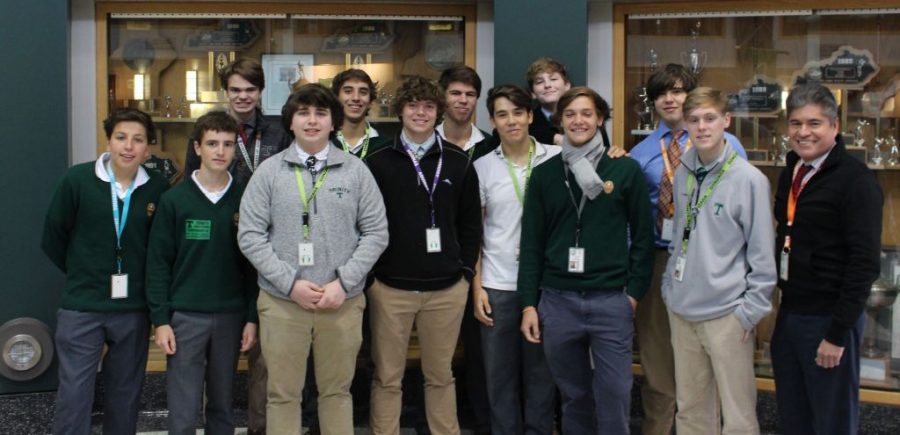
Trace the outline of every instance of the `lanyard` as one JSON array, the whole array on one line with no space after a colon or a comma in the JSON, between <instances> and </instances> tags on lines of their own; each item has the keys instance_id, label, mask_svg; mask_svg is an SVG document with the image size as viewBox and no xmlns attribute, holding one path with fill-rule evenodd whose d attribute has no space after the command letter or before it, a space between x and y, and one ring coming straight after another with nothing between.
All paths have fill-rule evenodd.
<instances>
[{"instance_id":1,"label":"lanyard","mask_svg":"<svg viewBox=\"0 0 900 435\"><path fill-rule=\"evenodd\" d=\"M672 183L674 179L674 162L671 162L669 156L668 149L663 138L660 138L660 146L661 152L663 159L664 167L666 175L670 183ZM689 149L692 145L690 138L688 138L684 148L684 150L682 150L682 154Z\"/></svg>"},{"instance_id":2,"label":"lanyard","mask_svg":"<svg viewBox=\"0 0 900 435\"><path fill-rule=\"evenodd\" d=\"M441 139L439 135L435 135L440 154L439 159L430 189L426 180L419 161L416 157L412 150L406 143L401 141L414 166L419 182L423 187L428 195L430 210L431 228L436 228L436 223L434 201L433 199L439 179L442 168L443 160L443 149Z\"/></svg>"},{"instance_id":3,"label":"lanyard","mask_svg":"<svg viewBox=\"0 0 900 435\"><path fill-rule=\"evenodd\" d=\"M243 157L245 162L250 170L251 174L258 167L259 161L260 152L261 144L261 134L258 130L255 135L255 142L254 157L252 163L251 163L249 155L246 149L242 135L239 134L237 138L238 145Z\"/></svg>"},{"instance_id":4,"label":"lanyard","mask_svg":"<svg viewBox=\"0 0 900 435\"><path fill-rule=\"evenodd\" d=\"M701 196L698 195L695 205L691 206L690 199L685 205L686 219L682 244L682 251L684 254L687 250L691 230L694 226L694 221L699 211L706 203L724 175L729 169L737 157L736 151L727 160L713 181L707 188ZM686 190L689 198L693 196L695 176L690 173L686 183Z\"/></svg>"},{"instance_id":5,"label":"lanyard","mask_svg":"<svg viewBox=\"0 0 900 435\"><path fill-rule=\"evenodd\" d=\"M520 188L518 177L515 171L511 159L506 160L510 177L511 177L516 196L521 206L524 204L524 192L522 188ZM527 189L529 179L531 175L533 163L532 159L535 149L535 145L533 141L531 141L529 148L527 163L524 180L524 189Z\"/></svg>"},{"instance_id":6,"label":"lanyard","mask_svg":"<svg viewBox=\"0 0 900 435\"><path fill-rule=\"evenodd\" d=\"M321 172L321 176L317 180L313 173L311 173L314 182L313 189L308 199L307 196L305 186L299 166L295 166L294 169L297 185L301 196L301 200L303 208L302 221L303 234L305 240L309 240L309 204L314 198L316 194L323 184L327 176L328 169L327 167Z\"/></svg>"},{"instance_id":7,"label":"lanyard","mask_svg":"<svg viewBox=\"0 0 900 435\"><path fill-rule=\"evenodd\" d=\"M370 137L370 133L368 128L367 128L359 158L362 159L366 157L369 144ZM346 142L342 133L338 131L337 136L342 146L342 147L347 154L351 154L351 149L350 145Z\"/></svg>"},{"instance_id":8,"label":"lanyard","mask_svg":"<svg viewBox=\"0 0 900 435\"><path fill-rule=\"evenodd\" d=\"M588 197L582 192L580 202L576 203L574 195L569 182L569 171L564 160L564 178L567 190L571 201L576 212L575 246L576 247L580 246L581 220L581 216ZM601 147L598 159L594 166L596 171L596 169L605 154L605 147Z\"/></svg>"},{"instance_id":9,"label":"lanyard","mask_svg":"<svg viewBox=\"0 0 900 435\"><path fill-rule=\"evenodd\" d=\"M131 197L135 186L136 176L129 185L124 198L121 214L118 205L118 200L115 177L111 163L107 168L110 184L113 220L116 233L116 251L117 273L122 274L122 255L123 253L121 241L122 236L125 227L130 206Z\"/></svg>"},{"instance_id":10,"label":"lanyard","mask_svg":"<svg viewBox=\"0 0 900 435\"><path fill-rule=\"evenodd\" d=\"M797 192L793 192L793 181L798 175L799 168L803 165L801 161L794 165L792 180L792 187L790 191L789 190L787 209L787 228L783 247L785 252L790 252L791 244L791 238L790 233L796 211L797 200L800 194L812 176L816 171L815 167L806 174L805 180L802 180Z\"/></svg>"}]
</instances>

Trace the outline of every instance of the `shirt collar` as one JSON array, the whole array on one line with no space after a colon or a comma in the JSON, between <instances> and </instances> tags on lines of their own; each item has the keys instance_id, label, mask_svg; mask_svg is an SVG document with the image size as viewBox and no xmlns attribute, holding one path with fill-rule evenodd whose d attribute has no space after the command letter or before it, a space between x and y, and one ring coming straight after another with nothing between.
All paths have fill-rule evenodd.
<instances>
[{"instance_id":1,"label":"shirt collar","mask_svg":"<svg viewBox=\"0 0 900 435\"><path fill-rule=\"evenodd\" d=\"M104 182L109 182L110 180L107 170L107 164L110 159L110 152L105 152L95 161L95 175ZM139 166L135 179L135 188L139 187L149 181L149 176L143 166ZM118 181L116 185L118 189L126 190L128 186L119 186Z\"/></svg>"},{"instance_id":2,"label":"shirt collar","mask_svg":"<svg viewBox=\"0 0 900 435\"><path fill-rule=\"evenodd\" d=\"M314 154L317 160L316 168L317 170L324 166L326 159L327 161L328 154L330 147L330 142L320 151ZM293 144L297 153L299 160L305 164L306 160L310 157L310 154L303 150L295 140Z\"/></svg>"},{"instance_id":3,"label":"shirt collar","mask_svg":"<svg viewBox=\"0 0 900 435\"><path fill-rule=\"evenodd\" d=\"M537 141L533 136L529 136L535 145L535 149L534 154L532 158L532 162L536 162L542 159L547 153L547 149L545 145ZM503 153L502 144L496 147L493 151L496 156L502 160L506 162L506 158Z\"/></svg>"},{"instance_id":4,"label":"shirt collar","mask_svg":"<svg viewBox=\"0 0 900 435\"><path fill-rule=\"evenodd\" d=\"M400 136L402 142L408 146L414 151L420 148L427 152L432 146L436 140L436 134L433 132L425 142L420 144L413 141L401 130Z\"/></svg>"},{"instance_id":5,"label":"shirt collar","mask_svg":"<svg viewBox=\"0 0 900 435\"><path fill-rule=\"evenodd\" d=\"M232 184L233 178L229 172L225 172L228 176L228 182L222 190L214 192L206 189L204 187L200 182L198 178L199 170L194 170L191 175L191 178L196 185L199 189L211 202L216 203L227 193Z\"/></svg>"},{"instance_id":6,"label":"shirt collar","mask_svg":"<svg viewBox=\"0 0 900 435\"><path fill-rule=\"evenodd\" d=\"M465 144L458 144L465 151L467 151L476 144L484 140L485 138L484 134L472 123L472 131L470 136ZM444 131L444 124L443 122L436 127L436 132L442 136L440 137L446 138Z\"/></svg>"},{"instance_id":7,"label":"shirt collar","mask_svg":"<svg viewBox=\"0 0 900 435\"><path fill-rule=\"evenodd\" d=\"M813 167L814 170L819 170L821 166L830 154L834 148L834 144L827 152L820 156L808 162L801 159L802 164L807 164Z\"/></svg>"},{"instance_id":8,"label":"shirt collar","mask_svg":"<svg viewBox=\"0 0 900 435\"><path fill-rule=\"evenodd\" d=\"M541 106L539 106L541 112L548 121L551 121L553 113L545 109Z\"/></svg>"},{"instance_id":9,"label":"shirt collar","mask_svg":"<svg viewBox=\"0 0 900 435\"><path fill-rule=\"evenodd\" d=\"M367 121L366 133L371 141L372 138L380 137L378 131L374 128ZM350 149L349 151L354 152L358 151L362 146L365 141L365 135L354 144L347 143ZM341 132L336 133L340 135L340 139L346 143L346 139Z\"/></svg>"}]
</instances>

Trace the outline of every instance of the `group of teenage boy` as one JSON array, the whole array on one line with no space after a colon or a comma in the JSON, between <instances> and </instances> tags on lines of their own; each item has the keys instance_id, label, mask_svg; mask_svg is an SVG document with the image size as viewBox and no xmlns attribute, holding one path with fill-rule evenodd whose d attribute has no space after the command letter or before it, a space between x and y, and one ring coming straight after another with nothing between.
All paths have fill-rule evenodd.
<instances>
[{"instance_id":1,"label":"group of teenage boy","mask_svg":"<svg viewBox=\"0 0 900 435\"><path fill-rule=\"evenodd\" d=\"M843 149L834 96L820 84L793 88L786 102L792 150L776 187L773 225L769 179L749 163L738 139L725 131L732 121L724 91L701 87L684 66L670 64L652 74L646 86L660 120L658 128L629 152L611 143L604 128L611 106L590 87L572 87L564 67L550 58L536 60L527 71L528 88L502 84L487 92L492 135L472 123L482 84L475 70L461 65L444 71L438 83L413 75L399 85L393 107L401 126L394 137L379 133L366 119L377 86L362 69L338 73L330 89L318 84L298 85L283 106L279 123L263 117L258 105L265 82L259 62L243 58L222 69L220 81L228 97L228 112L210 112L197 120L188 149L184 181L170 189L162 176L141 167L156 133L149 115L134 109L116 109L104 123L109 149L94 162L73 166L61 180L47 214L42 245L49 258L67 274L56 334L60 378L53 433L89 434L95 377L102 356L104 433L134 433L152 322L156 344L167 356L168 431L192 435L202 411L206 434L234 433L232 384L240 352L249 352L249 433L299 434L302 404L318 400L317 428L324 434L353 434L352 384L365 329L373 367L368 422L373 434L399 434L402 386L413 325L419 341L427 424L433 434L460 434L452 360L468 316L480 346L466 345L466 353L477 355L485 375L471 396L486 395L490 421L484 432L496 434L553 434L559 393L562 434L629 434L633 340L636 334L645 378L642 391L645 434L757 434L754 327L771 311L776 283L782 295L771 348L781 429L786 434L856 433L858 425L859 351L864 301L879 270L882 193L872 172ZM304 385L315 383L318 393L304 392Z\"/></svg>"}]
</instances>

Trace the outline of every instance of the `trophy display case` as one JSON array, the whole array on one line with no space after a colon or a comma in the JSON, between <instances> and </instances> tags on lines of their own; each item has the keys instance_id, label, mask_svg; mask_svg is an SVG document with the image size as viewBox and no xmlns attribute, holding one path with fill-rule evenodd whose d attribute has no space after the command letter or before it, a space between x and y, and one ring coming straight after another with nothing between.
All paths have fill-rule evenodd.
<instances>
[{"instance_id":1,"label":"trophy display case","mask_svg":"<svg viewBox=\"0 0 900 435\"><path fill-rule=\"evenodd\" d=\"M97 4L98 47L98 121L104 119L111 109L122 107L137 107L151 114L158 130L158 141L151 149L153 157L146 165L163 172L174 183L181 175L188 141L195 119L210 110L227 110L227 102L218 78L218 71L236 58L254 58L263 65L266 85L262 92L260 108L266 116L280 116L281 108L296 83L319 83L330 87L332 77L345 69L358 68L366 71L378 84L378 96L372 103L368 120L391 129L398 119L390 109L395 91L405 76L418 74L436 80L443 69L458 64L474 65L474 5L425 5L202 2L183 3L101 2Z\"/></svg>"},{"instance_id":2,"label":"trophy display case","mask_svg":"<svg viewBox=\"0 0 900 435\"><path fill-rule=\"evenodd\" d=\"M656 113L645 89L650 74L669 63L684 64L698 79L699 84L724 90L728 94L732 119L729 131L739 138L750 160L768 176L774 188L789 149L785 101L791 87L807 81L820 81L831 89L839 104L840 131L850 152L874 170L885 194L882 245L883 270L866 305L866 327L862 352L861 373L864 401L900 404L900 303L896 297L900 283L900 231L895 206L900 200L900 152L897 145L900 122L900 1L803 1L790 2L742 1L616 4L614 22L614 102L615 111L613 141L629 149L657 128ZM774 313L760 323L757 333L756 365L760 388L773 389L769 345L775 319Z\"/></svg>"}]
</instances>

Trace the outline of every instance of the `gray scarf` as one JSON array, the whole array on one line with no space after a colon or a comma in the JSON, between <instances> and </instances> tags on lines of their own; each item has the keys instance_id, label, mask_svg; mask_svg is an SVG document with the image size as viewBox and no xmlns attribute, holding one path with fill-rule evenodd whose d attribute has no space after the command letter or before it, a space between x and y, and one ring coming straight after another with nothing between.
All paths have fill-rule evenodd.
<instances>
[{"instance_id":1,"label":"gray scarf","mask_svg":"<svg viewBox=\"0 0 900 435\"><path fill-rule=\"evenodd\" d=\"M561 154L565 165L573 174L577 183L588 199L592 200L600 194L603 190L603 181L598 175L595 168L605 153L606 147L604 143L601 131L599 129L594 137L586 144L577 147L570 144L568 138L564 137L562 147Z\"/></svg>"}]
</instances>

